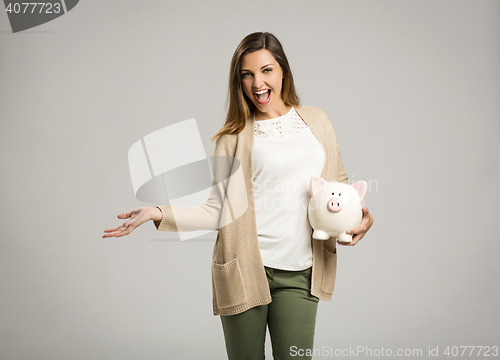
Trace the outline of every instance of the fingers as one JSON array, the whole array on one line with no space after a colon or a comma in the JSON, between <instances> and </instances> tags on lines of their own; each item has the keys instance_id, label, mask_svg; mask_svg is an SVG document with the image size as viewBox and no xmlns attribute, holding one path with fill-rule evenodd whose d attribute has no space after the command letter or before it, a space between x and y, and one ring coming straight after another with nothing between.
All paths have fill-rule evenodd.
<instances>
[{"instance_id":1,"label":"fingers","mask_svg":"<svg viewBox=\"0 0 500 360\"><path fill-rule=\"evenodd\" d=\"M131 226L124 226L123 228L119 230L115 236L116 238L130 234L133 230L134 228Z\"/></svg>"},{"instance_id":2,"label":"fingers","mask_svg":"<svg viewBox=\"0 0 500 360\"><path fill-rule=\"evenodd\" d=\"M351 246L355 245L355 244L357 241L358 240L354 241L354 240L349 243L344 243L337 240L337 244L339 245L346 246Z\"/></svg>"},{"instance_id":3,"label":"fingers","mask_svg":"<svg viewBox=\"0 0 500 360\"><path fill-rule=\"evenodd\" d=\"M104 231L106 233L101 237L103 238L114 237L118 234L123 230L123 227L121 226L111 229L108 229Z\"/></svg>"},{"instance_id":4,"label":"fingers","mask_svg":"<svg viewBox=\"0 0 500 360\"><path fill-rule=\"evenodd\" d=\"M353 229L346 231L347 234L351 234L355 235L366 231L367 230L365 224L362 222L359 226Z\"/></svg>"},{"instance_id":5,"label":"fingers","mask_svg":"<svg viewBox=\"0 0 500 360\"><path fill-rule=\"evenodd\" d=\"M372 227L373 223L374 222L373 217L369 212L367 208L364 208L363 215L360 226L358 227L362 227L362 232L366 232Z\"/></svg>"},{"instance_id":6,"label":"fingers","mask_svg":"<svg viewBox=\"0 0 500 360\"><path fill-rule=\"evenodd\" d=\"M364 231L357 233L352 233L354 234L351 242L349 243L343 243L338 240L337 239L337 244L347 246L354 246L357 242L363 238L366 232Z\"/></svg>"},{"instance_id":7,"label":"fingers","mask_svg":"<svg viewBox=\"0 0 500 360\"><path fill-rule=\"evenodd\" d=\"M366 217L367 218L363 217L359 226L353 229L346 231L347 234L357 234L367 232L370 227L370 218Z\"/></svg>"},{"instance_id":8,"label":"fingers","mask_svg":"<svg viewBox=\"0 0 500 360\"><path fill-rule=\"evenodd\" d=\"M346 231L347 234L353 234L352 241L349 243L343 243L337 240L337 245L349 246L353 246L357 244L357 242L361 240L370 228L373 222L373 218L369 211L367 207L362 207L363 216L361 222L359 226L353 229Z\"/></svg>"},{"instance_id":9,"label":"fingers","mask_svg":"<svg viewBox=\"0 0 500 360\"><path fill-rule=\"evenodd\" d=\"M350 245L353 246L360 240L364 237L365 233L366 232L362 232L360 233L355 235L353 238L352 243L351 241Z\"/></svg>"},{"instance_id":10,"label":"fingers","mask_svg":"<svg viewBox=\"0 0 500 360\"><path fill-rule=\"evenodd\" d=\"M128 218L130 218L132 215L133 211L129 211L131 212L119 214L117 217L121 219Z\"/></svg>"},{"instance_id":11,"label":"fingers","mask_svg":"<svg viewBox=\"0 0 500 360\"><path fill-rule=\"evenodd\" d=\"M112 228L104 230L105 234L106 233L114 232L120 229L123 225L119 225L119 226Z\"/></svg>"},{"instance_id":12,"label":"fingers","mask_svg":"<svg viewBox=\"0 0 500 360\"><path fill-rule=\"evenodd\" d=\"M119 231L115 231L115 232L108 233L103 235L102 238L104 238L115 237L118 232Z\"/></svg>"},{"instance_id":13,"label":"fingers","mask_svg":"<svg viewBox=\"0 0 500 360\"><path fill-rule=\"evenodd\" d=\"M137 219L132 217L135 211L139 215L139 211L135 210L117 215L118 219L126 219L133 218L125 222L121 225L111 228L104 230L105 234L101 238L115 237L119 237L130 234L134 230L136 226L134 226L134 221Z\"/></svg>"},{"instance_id":14,"label":"fingers","mask_svg":"<svg viewBox=\"0 0 500 360\"><path fill-rule=\"evenodd\" d=\"M114 228L104 230L105 234L101 237L103 238L112 237L119 237L130 234L133 230L136 227L131 223L126 222Z\"/></svg>"},{"instance_id":15,"label":"fingers","mask_svg":"<svg viewBox=\"0 0 500 360\"><path fill-rule=\"evenodd\" d=\"M364 207L363 210L363 216L362 220L366 219L368 224L369 224L368 228L370 228L373 223L374 219L373 218L373 214L372 216L366 207Z\"/></svg>"},{"instance_id":16,"label":"fingers","mask_svg":"<svg viewBox=\"0 0 500 360\"><path fill-rule=\"evenodd\" d=\"M111 232L103 235L102 238L115 237L120 237L126 235L128 235L131 231L132 233L133 228L129 227L128 228L124 227L120 227L117 231Z\"/></svg>"},{"instance_id":17,"label":"fingers","mask_svg":"<svg viewBox=\"0 0 500 360\"><path fill-rule=\"evenodd\" d=\"M366 232L369 228L368 224L369 224L371 217L370 213L366 207L363 207L362 210L363 214L360 225L357 227L353 229L346 231L347 234L358 234L364 232Z\"/></svg>"},{"instance_id":18,"label":"fingers","mask_svg":"<svg viewBox=\"0 0 500 360\"><path fill-rule=\"evenodd\" d=\"M351 246L355 245L357 241L354 241L354 240L349 243L343 243L337 240L337 244L339 245L346 246Z\"/></svg>"}]
</instances>

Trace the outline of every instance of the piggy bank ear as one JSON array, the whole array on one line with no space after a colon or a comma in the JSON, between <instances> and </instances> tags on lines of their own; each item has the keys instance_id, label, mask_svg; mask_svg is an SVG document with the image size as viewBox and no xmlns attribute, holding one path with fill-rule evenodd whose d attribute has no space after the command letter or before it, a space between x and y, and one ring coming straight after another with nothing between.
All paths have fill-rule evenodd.
<instances>
[{"instance_id":1,"label":"piggy bank ear","mask_svg":"<svg viewBox=\"0 0 500 360\"><path fill-rule=\"evenodd\" d=\"M320 187L327 183L325 180L320 177L317 177L315 176L311 178L311 192L313 198Z\"/></svg>"},{"instance_id":2,"label":"piggy bank ear","mask_svg":"<svg viewBox=\"0 0 500 360\"><path fill-rule=\"evenodd\" d=\"M361 202L362 201L367 191L367 183L364 181L358 181L353 184L352 183L352 187L357 191Z\"/></svg>"}]
</instances>

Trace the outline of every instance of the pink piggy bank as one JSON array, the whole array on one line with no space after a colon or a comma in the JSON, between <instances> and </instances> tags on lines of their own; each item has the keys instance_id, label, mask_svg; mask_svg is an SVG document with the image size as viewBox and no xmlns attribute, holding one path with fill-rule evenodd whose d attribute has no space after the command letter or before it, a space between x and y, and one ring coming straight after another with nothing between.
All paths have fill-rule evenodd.
<instances>
[{"instance_id":1,"label":"pink piggy bank","mask_svg":"<svg viewBox=\"0 0 500 360\"><path fill-rule=\"evenodd\" d=\"M309 202L308 211L309 222L314 231L312 235L314 239L321 240L327 240L331 237L337 237L339 242L348 243L352 241L352 235L345 232L354 228L361 224L362 214L362 202L367 190L367 183L364 181L359 181L351 185L338 182L328 182L320 177L311 177L311 197Z\"/></svg>"}]
</instances>

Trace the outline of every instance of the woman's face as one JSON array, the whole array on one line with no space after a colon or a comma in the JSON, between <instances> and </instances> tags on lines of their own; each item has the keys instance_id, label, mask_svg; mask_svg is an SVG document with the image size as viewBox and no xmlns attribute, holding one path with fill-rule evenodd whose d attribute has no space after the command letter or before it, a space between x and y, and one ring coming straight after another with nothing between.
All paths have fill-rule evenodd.
<instances>
[{"instance_id":1,"label":"woman's face","mask_svg":"<svg viewBox=\"0 0 500 360\"><path fill-rule=\"evenodd\" d=\"M284 114L285 109L285 105L281 97L283 73L281 67L275 59L271 52L265 49L262 49L243 56L241 62L241 74L243 91L256 107L256 119L260 120L270 118L278 117Z\"/></svg>"}]
</instances>

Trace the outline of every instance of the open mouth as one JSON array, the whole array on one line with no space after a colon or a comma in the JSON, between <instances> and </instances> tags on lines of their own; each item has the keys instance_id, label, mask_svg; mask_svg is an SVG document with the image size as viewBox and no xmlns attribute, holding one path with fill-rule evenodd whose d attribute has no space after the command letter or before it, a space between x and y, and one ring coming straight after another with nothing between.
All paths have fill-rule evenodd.
<instances>
[{"instance_id":1,"label":"open mouth","mask_svg":"<svg viewBox=\"0 0 500 360\"><path fill-rule=\"evenodd\" d=\"M271 91L272 90L269 89L265 90L254 92L254 95L258 103L262 105L267 104L270 100Z\"/></svg>"}]
</instances>

